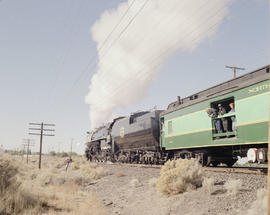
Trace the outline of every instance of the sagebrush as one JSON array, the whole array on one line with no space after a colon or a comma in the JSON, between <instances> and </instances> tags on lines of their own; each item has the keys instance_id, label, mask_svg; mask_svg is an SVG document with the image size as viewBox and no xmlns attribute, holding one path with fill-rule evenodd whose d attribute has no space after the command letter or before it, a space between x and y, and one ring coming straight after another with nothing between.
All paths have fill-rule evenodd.
<instances>
[{"instance_id":1,"label":"sagebrush","mask_svg":"<svg viewBox=\"0 0 270 215\"><path fill-rule=\"evenodd\" d=\"M179 159L177 160L167 161L161 170L160 175L156 182L156 189L163 194L168 195L173 195L185 192L196 188L202 185L203 178L202 175L202 168L198 161L194 159L186 160L188 159Z\"/></svg>"},{"instance_id":2,"label":"sagebrush","mask_svg":"<svg viewBox=\"0 0 270 215\"><path fill-rule=\"evenodd\" d=\"M225 184L226 185L224 185L228 193L229 194L233 195L237 195L240 191L242 187L242 182L241 180L231 179L232 180L228 180Z\"/></svg>"}]
</instances>

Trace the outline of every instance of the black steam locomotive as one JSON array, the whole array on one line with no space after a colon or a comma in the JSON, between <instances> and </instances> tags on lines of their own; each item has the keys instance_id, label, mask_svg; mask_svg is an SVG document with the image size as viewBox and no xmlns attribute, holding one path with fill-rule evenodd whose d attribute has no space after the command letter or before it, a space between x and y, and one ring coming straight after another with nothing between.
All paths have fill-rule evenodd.
<instances>
[{"instance_id":1,"label":"black steam locomotive","mask_svg":"<svg viewBox=\"0 0 270 215\"><path fill-rule=\"evenodd\" d=\"M85 153L88 160L98 162L106 161L130 163L135 163L158 164L163 162L164 157L160 149L159 140L159 114L163 111L159 110L155 110L153 111L143 111L134 113L127 117L120 117L115 119L111 122L92 131L88 136Z\"/></svg>"}]
</instances>

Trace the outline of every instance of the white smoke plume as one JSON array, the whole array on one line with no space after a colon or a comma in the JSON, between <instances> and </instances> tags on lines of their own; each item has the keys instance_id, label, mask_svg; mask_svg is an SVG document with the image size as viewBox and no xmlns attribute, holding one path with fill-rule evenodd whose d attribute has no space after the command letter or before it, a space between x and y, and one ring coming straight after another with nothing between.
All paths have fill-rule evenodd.
<instances>
[{"instance_id":1,"label":"white smoke plume","mask_svg":"<svg viewBox=\"0 0 270 215\"><path fill-rule=\"evenodd\" d=\"M134 0L128 0L130 1L119 4L116 9L105 11L92 27L91 30L93 40L97 43L98 58L97 71L93 76L89 88L89 92L85 99L86 103L90 105L90 115L91 127L93 128L110 119L117 109L134 103L140 99L156 76L160 65L166 62L168 58L178 51L190 51L197 47L203 40L215 34L218 27L228 14L228 8L233 0ZM128 12L106 42L107 43L103 43L112 30L117 24L129 7Z\"/></svg>"}]
</instances>

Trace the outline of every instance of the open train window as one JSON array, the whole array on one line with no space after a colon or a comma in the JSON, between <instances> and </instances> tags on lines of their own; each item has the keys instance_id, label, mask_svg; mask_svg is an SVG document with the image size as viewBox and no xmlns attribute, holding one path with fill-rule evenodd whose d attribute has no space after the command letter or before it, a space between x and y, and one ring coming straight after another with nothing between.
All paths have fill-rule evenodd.
<instances>
[{"instance_id":1,"label":"open train window","mask_svg":"<svg viewBox=\"0 0 270 215\"><path fill-rule=\"evenodd\" d=\"M160 120L160 128L161 132L163 132L165 127L164 124L164 118L163 116Z\"/></svg>"},{"instance_id":2,"label":"open train window","mask_svg":"<svg viewBox=\"0 0 270 215\"><path fill-rule=\"evenodd\" d=\"M168 121L168 134L171 134L173 132L172 121Z\"/></svg>"},{"instance_id":3,"label":"open train window","mask_svg":"<svg viewBox=\"0 0 270 215\"><path fill-rule=\"evenodd\" d=\"M209 113L207 114L212 118L213 138L214 140L222 138L229 138L236 137L236 131L237 133L236 126L236 117L235 106L234 97L229 97L231 98L228 98L211 103L211 108Z\"/></svg>"}]
</instances>

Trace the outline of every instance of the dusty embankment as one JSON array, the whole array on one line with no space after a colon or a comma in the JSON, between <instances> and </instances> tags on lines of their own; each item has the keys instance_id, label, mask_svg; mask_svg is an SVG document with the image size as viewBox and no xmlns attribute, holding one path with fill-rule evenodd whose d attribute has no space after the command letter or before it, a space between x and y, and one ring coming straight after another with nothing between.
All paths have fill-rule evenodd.
<instances>
[{"instance_id":1,"label":"dusty embankment","mask_svg":"<svg viewBox=\"0 0 270 215\"><path fill-rule=\"evenodd\" d=\"M195 161L175 161L169 162L161 169L135 167L101 163L97 164L86 162L83 157L76 157L66 173L65 168L65 158L44 156L42 170L37 169L37 157L31 157L28 165L21 157L0 156L0 211L0 215L19 214L45 214L52 215L57 214L103 215L107 214L140 215L165 215L204 214L214 215L219 214L223 215L247 214L251 215L262 214L266 213L266 193L261 189L266 187L266 176L262 175L233 174L225 173L204 172ZM256 194L259 189L258 198Z\"/></svg>"},{"instance_id":2,"label":"dusty embankment","mask_svg":"<svg viewBox=\"0 0 270 215\"><path fill-rule=\"evenodd\" d=\"M202 186L195 189L191 189L183 193L172 195L165 195L156 190L155 183L160 174L160 169L121 166L110 164L98 164L101 166L111 173L111 174L99 180L93 185L88 186L86 189L95 193L98 198L102 200L111 213L128 215L126 214L141 215L139 214L153 215L164 215L168 214L173 215L184 215L188 214L193 215L215 215L219 214L223 215L252 214L264 214L266 210L266 202L265 193L259 189L266 188L266 183L267 177L263 175L237 174L206 172L202 172ZM173 185L181 187L181 182L175 181L173 177L169 179ZM193 175L192 171L187 174L198 179L198 174ZM259 190L259 200L254 203L257 198L257 190Z\"/></svg>"}]
</instances>

